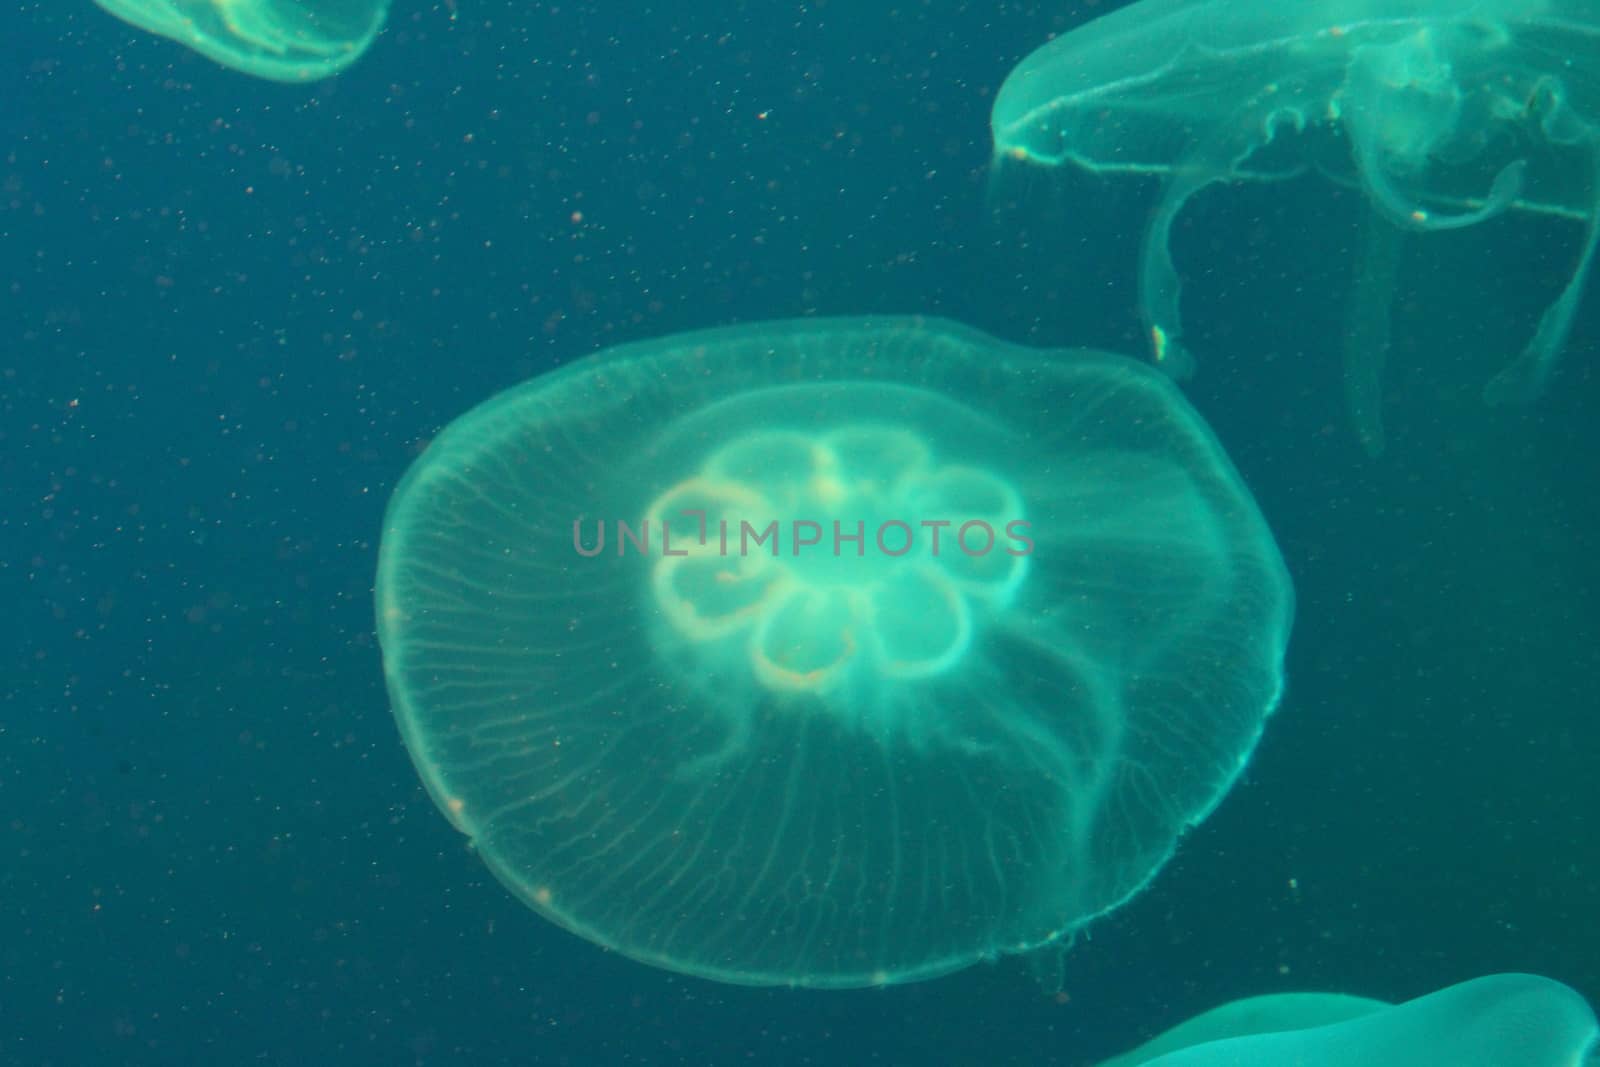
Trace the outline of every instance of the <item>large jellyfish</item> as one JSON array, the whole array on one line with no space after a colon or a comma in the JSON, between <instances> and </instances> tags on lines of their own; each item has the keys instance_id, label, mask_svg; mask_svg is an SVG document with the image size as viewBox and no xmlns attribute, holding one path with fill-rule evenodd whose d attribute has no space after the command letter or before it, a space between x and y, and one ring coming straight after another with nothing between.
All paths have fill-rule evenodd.
<instances>
[{"instance_id":1,"label":"large jellyfish","mask_svg":"<svg viewBox=\"0 0 1600 1067\"><path fill-rule=\"evenodd\" d=\"M1486 388L1491 402L1529 400L1543 389L1569 333L1600 237L1600 10L1589 0L1141 0L1071 31L1032 53L1009 74L994 103L992 122L997 163L1069 164L1096 174L1142 174L1160 177L1165 187L1142 246L1140 300L1155 360L1175 375L1188 375L1194 363L1183 342L1178 275L1168 245L1173 222L1189 200L1210 184L1238 179L1275 180L1313 167L1364 191L1371 213L1346 343L1346 388L1357 433L1373 454L1383 449L1378 381L1389 340L1389 302L1402 235L1472 226L1512 210L1567 217L1588 227L1576 266L1524 349Z\"/></svg>"},{"instance_id":2,"label":"large jellyfish","mask_svg":"<svg viewBox=\"0 0 1600 1067\"><path fill-rule=\"evenodd\" d=\"M99 6L127 23L179 42L221 64L267 80L296 83L318 80L339 72L359 58L385 24L389 0L96 0Z\"/></svg>"},{"instance_id":3,"label":"large jellyfish","mask_svg":"<svg viewBox=\"0 0 1600 1067\"><path fill-rule=\"evenodd\" d=\"M1230 1003L1191 1019L1130 1052L1103 1062L1100 1067L1385 1067L1422 1067L1433 1064L1455 1067L1595 1067L1600 1064L1600 1033L1593 1010L1578 992L1552 979L1526 974L1498 974L1467 981L1395 1006L1363 998L1333 994L1284 994L1255 997Z\"/></svg>"},{"instance_id":4,"label":"large jellyfish","mask_svg":"<svg viewBox=\"0 0 1600 1067\"><path fill-rule=\"evenodd\" d=\"M923 979L1008 953L1064 947L1077 929L1137 893L1238 776L1279 696L1293 601L1289 579L1265 522L1215 438L1166 378L1134 361L1097 352L1024 350L943 321L887 318L761 324L613 348L507 391L456 420L435 439L398 486L385 519L376 589L378 626L391 700L408 749L431 795L507 887L534 910L587 939L654 965L733 983L850 987Z\"/></svg>"}]
</instances>

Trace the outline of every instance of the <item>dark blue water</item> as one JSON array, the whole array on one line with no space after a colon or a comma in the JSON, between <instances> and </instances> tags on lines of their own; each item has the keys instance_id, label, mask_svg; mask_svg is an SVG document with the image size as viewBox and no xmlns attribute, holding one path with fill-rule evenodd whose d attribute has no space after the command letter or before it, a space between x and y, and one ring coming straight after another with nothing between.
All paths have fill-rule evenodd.
<instances>
[{"instance_id":1,"label":"dark blue water","mask_svg":"<svg viewBox=\"0 0 1600 1067\"><path fill-rule=\"evenodd\" d=\"M1553 392L1531 410L1486 410L1479 388L1523 342L1576 255L1576 228L1509 220L1414 244L1405 264L1386 401L1389 453L1365 459L1342 413L1337 347L1359 217L1349 199L1316 182L1211 193L1186 216L1177 240L1201 373L1188 392L1230 449L1278 536L1300 592L1287 698L1245 780L1144 896L1102 924L1068 957L1064 994L1045 996L1021 964L1003 963L917 986L831 994L741 989L680 978L604 953L535 918L500 888L423 794L387 711L369 603L380 517L389 489L436 428L496 390L605 345L689 328L806 314L918 312L948 315L1016 341L1140 350L1130 278L1151 189L1043 184L995 216L986 209L989 101L1012 63L1081 14L1018 4L518 4L400 5L371 53L342 77L305 89L259 83L128 27L84 2L27 5L8 22L0 76L0 1064L1082 1064L1215 1002L1252 993L1319 987L1398 999L1493 970L1544 972L1600 997L1600 606L1600 294L1591 294Z\"/></svg>"}]
</instances>

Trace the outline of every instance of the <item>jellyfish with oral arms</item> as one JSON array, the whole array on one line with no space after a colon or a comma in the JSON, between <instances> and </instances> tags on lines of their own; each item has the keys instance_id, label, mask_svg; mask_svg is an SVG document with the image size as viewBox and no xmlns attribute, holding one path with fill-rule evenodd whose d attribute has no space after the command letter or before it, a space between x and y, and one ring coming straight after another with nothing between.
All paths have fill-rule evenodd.
<instances>
[{"instance_id":1,"label":"jellyfish with oral arms","mask_svg":"<svg viewBox=\"0 0 1600 1067\"><path fill-rule=\"evenodd\" d=\"M1390 342L1390 315L1404 243L1415 236L1474 227L1504 215L1573 221L1582 235L1580 249L1526 344L1485 387L1491 403L1531 401L1545 389L1567 344L1600 239L1600 10L1589 0L1138 0L1068 31L1024 58L1005 79L991 111L996 167L1073 170L1104 178L1149 178L1161 188L1140 249L1139 299L1150 351L1157 364L1181 379L1196 369L1180 310L1180 272L1170 247L1174 225L1185 207L1205 189L1234 182L1277 182L1312 172L1359 193L1366 212L1344 340L1345 390L1357 437L1370 454L1383 451L1382 376Z\"/></svg>"}]
</instances>

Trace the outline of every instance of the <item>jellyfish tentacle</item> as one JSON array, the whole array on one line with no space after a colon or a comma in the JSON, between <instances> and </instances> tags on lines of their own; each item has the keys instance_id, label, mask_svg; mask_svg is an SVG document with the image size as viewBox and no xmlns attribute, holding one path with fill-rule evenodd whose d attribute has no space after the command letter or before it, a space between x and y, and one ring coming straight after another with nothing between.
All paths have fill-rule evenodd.
<instances>
[{"instance_id":1,"label":"jellyfish tentacle","mask_svg":"<svg viewBox=\"0 0 1600 1067\"><path fill-rule=\"evenodd\" d=\"M1356 162L1372 203L1397 226L1423 232L1437 232L1471 227L1495 217L1512 208L1521 195L1525 181L1526 161L1519 158L1500 169L1480 207L1456 213L1444 213L1423 208L1419 202L1409 200L1401 193L1380 158L1381 152L1364 137L1357 136L1353 138Z\"/></svg>"},{"instance_id":2,"label":"jellyfish tentacle","mask_svg":"<svg viewBox=\"0 0 1600 1067\"><path fill-rule=\"evenodd\" d=\"M1579 262L1559 296L1544 312L1533 338L1516 359L1495 376L1486 387L1484 395L1488 404L1499 405L1531 402L1541 394L1565 345L1600 242L1600 181L1597 181L1584 245ZM1600 149L1596 149L1595 172L1600 176Z\"/></svg>"},{"instance_id":3,"label":"jellyfish tentacle","mask_svg":"<svg viewBox=\"0 0 1600 1067\"><path fill-rule=\"evenodd\" d=\"M1181 284L1171 250L1172 225L1190 200L1208 187L1226 180L1234 173L1234 166L1248 151L1225 151L1215 142L1196 151L1176 167L1166 181L1163 194L1145 234L1140 257L1140 302L1153 359L1169 376L1181 380L1192 376L1196 365L1194 357L1182 343Z\"/></svg>"},{"instance_id":4,"label":"jellyfish tentacle","mask_svg":"<svg viewBox=\"0 0 1600 1067\"><path fill-rule=\"evenodd\" d=\"M1374 209L1367 212L1363 227L1363 256L1352 294L1344 340L1344 386L1348 413L1359 441L1368 456L1374 459L1384 451L1386 443L1381 406L1382 380L1390 343L1391 311L1400 256L1403 250L1404 231L1389 224L1388 216Z\"/></svg>"}]
</instances>

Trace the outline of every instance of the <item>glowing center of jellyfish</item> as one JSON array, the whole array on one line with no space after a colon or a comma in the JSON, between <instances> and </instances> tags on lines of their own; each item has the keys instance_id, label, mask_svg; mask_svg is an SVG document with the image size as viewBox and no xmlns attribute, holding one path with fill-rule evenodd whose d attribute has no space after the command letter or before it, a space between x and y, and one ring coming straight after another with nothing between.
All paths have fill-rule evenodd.
<instances>
[{"instance_id":1,"label":"glowing center of jellyfish","mask_svg":"<svg viewBox=\"0 0 1600 1067\"><path fill-rule=\"evenodd\" d=\"M699 471L660 494L645 513L652 556L651 593L672 640L668 656L688 651L698 662L690 666L710 682L737 670L768 690L832 696L846 685L856 694L879 683L937 677L959 664L986 620L1012 602L1028 571L1032 540L1020 496L1007 482L976 466L938 462L919 434L890 425L857 423L823 434L764 430L740 436L711 454Z\"/></svg>"}]
</instances>

